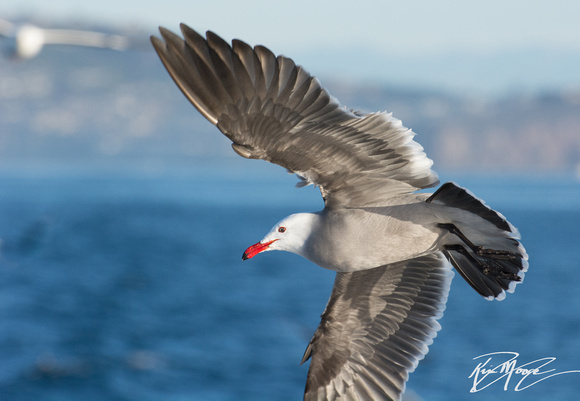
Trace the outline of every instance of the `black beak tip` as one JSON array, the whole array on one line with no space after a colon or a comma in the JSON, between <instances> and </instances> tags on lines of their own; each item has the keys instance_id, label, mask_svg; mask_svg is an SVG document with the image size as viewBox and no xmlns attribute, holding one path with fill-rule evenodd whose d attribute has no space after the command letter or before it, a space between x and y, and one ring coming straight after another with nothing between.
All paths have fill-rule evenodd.
<instances>
[{"instance_id":1,"label":"black beak tip","mask_svg":"<svg viewBox=\"0 0 580 401\"><path fill-rule=\"evenodd\" d=\"M247 253L245 251L242 256L242 260L244 261L248 259Z\"/></svg>"}]
</instances>

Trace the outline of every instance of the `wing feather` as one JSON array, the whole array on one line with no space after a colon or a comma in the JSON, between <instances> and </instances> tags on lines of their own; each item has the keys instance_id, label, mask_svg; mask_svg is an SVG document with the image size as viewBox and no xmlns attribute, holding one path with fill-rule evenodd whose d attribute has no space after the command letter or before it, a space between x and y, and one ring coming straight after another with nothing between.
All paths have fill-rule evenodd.
<instances>
[{"instance_id":1,"label":"wing feather","mask_svg":"<svg viewBox=\"0 0 580 401\"><path fill-rule=\"evenodd\" d=\"M399 400L403 392L409 375L426 354L440 326L437 320L442 316L453 274L450 265L441 252L369 270L337 274L332 293L318 328L308 346L303 361L312 356L304 397L305 401L366 400Z\"/></svg>"},{"instance_id":2,"label":"wing feather","mask_svg":"<svg viewBox=\"0 0 580 401\"><path fill-rule=\"evenodd\" d=\"M357 207L378 205L391 196L437 185L439 181L420 145L413 141L414 133L391 115L385 113L357 114L343 107L321 85L319 81L287 57L277 56L264 46L252 47L237 39L230 45L213 32L207 32L205 38L190 28L181 24L183 39L164 28L160 28L162 40L152 36L152 43L171 76L188 99L208 120L219 128L233 143L234 150L244 157L262 159L280 165L304 178L306 182L320 186L327 207Z\"/></svg>"}]
</instances>

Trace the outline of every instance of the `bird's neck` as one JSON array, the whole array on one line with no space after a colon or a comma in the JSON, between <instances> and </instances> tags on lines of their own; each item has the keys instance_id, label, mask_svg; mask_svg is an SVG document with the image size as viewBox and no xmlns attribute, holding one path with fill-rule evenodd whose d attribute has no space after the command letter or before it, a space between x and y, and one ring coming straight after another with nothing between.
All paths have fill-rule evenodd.
<instances>
[{"instance_id":1,"label":"bird's neck","mask_svg":"<svg viewBox=\"0 0 580 401\"><path fill-rule=\"evenodd\" d=\"M287 244L286 251L294 253L304 257L308 258L307 254L309 247L309 242L315 238L321 223L321 213L300 213L296 215L299 216L301 222L300 229L296 231L300 234L295 234L292 241Z\"/></svg>"}]
</instances>

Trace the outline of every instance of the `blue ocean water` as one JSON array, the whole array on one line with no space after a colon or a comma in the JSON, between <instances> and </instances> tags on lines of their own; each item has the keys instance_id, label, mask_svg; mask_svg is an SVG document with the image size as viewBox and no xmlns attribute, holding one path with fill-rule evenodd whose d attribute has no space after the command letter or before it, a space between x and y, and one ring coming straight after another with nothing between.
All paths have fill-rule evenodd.
<instances>
[{"instance_id":1,"label":"blue ocean water","mask_svg":"<svg viewBox=\"0 0 580 401\"><path fill-rule=\"evenodd\" d=\"M322 202L315 188L293 189L296 179L264 164L247 163L249 167L230 169L214 167L158 168L147 170L80 168L2 168L0 176L0 400L301 400L308 364L298 365L330 294L334 274L289 253L270 252L242 263L242 250L259 240L276 222L290 213L322 209ZM580 239L580 183L571 176L476 176L448 174L441 176L467 187L519 227L530 258L530 269L522 285L502 302L483 301L457 274L454 278L441 332L408 383L409 391L422 400L576 400L580 389L580 372L551 377L521 391L515 391L522 374L503 379L471 394L474 378L469 378L483 354L502 351L519 353L518 366L551 356L557 359L542 370L556 369L552 373L580 369L580 293L577 289ZM526 378L520 388L549 374Z\"/></svg>"}]
</instances>

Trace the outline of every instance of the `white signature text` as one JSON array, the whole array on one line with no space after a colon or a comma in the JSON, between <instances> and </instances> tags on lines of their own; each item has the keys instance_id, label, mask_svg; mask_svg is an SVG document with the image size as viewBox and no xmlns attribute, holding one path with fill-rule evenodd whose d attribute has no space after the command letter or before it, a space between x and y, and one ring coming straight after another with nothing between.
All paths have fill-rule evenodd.
<instances>
[{"instance_id":1,"label":"white signature text","mask_svg":"<svg viewBox=\"0 0 580 401\"><path fill-rule=\"evenodd\" d=\"M580 373L580 370L573 370L561 372L555 372L555 369L549 369L546 367L557 359L553 357L542 358L526 363L518 365L519 352L493 352L473 358L480 361L468 378L473 378L473 385L469 392L473 393L481 391L495 383L504 380L504 391L508 390L510 383L515 383L514 391L522 391L544 380L560 375L571 373Z\"/></svg>"}]
</instances>

